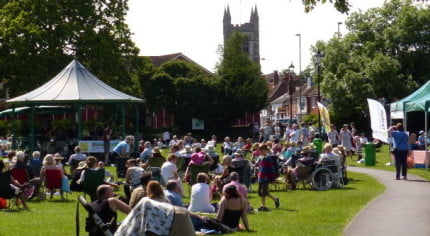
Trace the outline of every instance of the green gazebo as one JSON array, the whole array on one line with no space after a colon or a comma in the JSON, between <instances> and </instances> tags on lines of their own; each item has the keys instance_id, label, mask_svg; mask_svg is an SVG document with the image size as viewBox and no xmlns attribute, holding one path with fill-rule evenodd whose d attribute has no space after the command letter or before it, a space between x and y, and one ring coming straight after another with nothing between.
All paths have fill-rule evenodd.
<instances>
[{"instance_id":1,"label":"green gazebo","mask_svg":"<svg viewBox=\"0 0 430 236\"><path fill-rule=\"evenodd\" d=\"M138 104L143 102L143 100L116 90L100 80L92 74L81 64L77 60L73 60L70 64L66 66L63 70L52 79L46 83L32 91L20 96L5 101L11 105L12 114L21 106L25 106L29 107L30 120L29 151L32 152L35 146L35 117L36 109L44 105L67 105L75 107L75 111L78 117L77 128L77 139L81 141L81 111L82 105L89 104L102 104L111 103L116 105L120 105L121 109L122 127L122 136L125 137L125 105L130 103L135 104L136 122L136 137L138 134L138 123L139 113ZM12 141L14 147L15 140Z\"/></svg>"}]
</instances>

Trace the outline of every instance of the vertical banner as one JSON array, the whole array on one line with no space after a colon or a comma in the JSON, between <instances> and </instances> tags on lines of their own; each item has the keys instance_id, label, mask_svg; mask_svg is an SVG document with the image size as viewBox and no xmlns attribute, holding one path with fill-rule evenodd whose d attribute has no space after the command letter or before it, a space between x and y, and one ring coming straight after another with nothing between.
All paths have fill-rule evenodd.
<instances>
[{"instance_id":1,"label":"vertical banner","mask_svg":"<svg viewBox=\"0 0 430 236\"><path fill-rule=\"evenodd\" d=\"M383 142L388 143L387 122L386 113L385 109L381 103L373 99L367 99L368 103L370 116L372 133L373 138L379 139Z\"/></svg>"},{"instance_id":2,"label":"vertical banner","mask_svg":"<svg viewBox=\"0 0 430 236\"><path fill-rule=\"evenodd\" d=\"M323 125L326 132L330 131L330 119L328 109L321 103L317 102L319 112L320 114L322 127Z\"/></svg>"}]
</instances>

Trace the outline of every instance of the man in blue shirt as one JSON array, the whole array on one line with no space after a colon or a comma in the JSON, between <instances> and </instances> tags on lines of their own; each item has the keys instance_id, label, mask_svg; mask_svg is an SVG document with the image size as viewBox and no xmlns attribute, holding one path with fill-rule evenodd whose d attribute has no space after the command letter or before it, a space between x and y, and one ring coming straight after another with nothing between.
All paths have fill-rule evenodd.
<instances>
[{"instance_id":1,"label":"man in blue shirt","mask_svg":"<svg viewBox=\"0 0 430 236\"><path fill-rule=\"evenodd\" d=\"M130 146L134 144L135 141L134 136L130 135L129 135L122 141L115 146L112 153L112 157L114 162L117 157L127 157L130 152Z\"/></svg>"},{"instance_id":2,"label":"man in blue shirt","mask_svg":"<svg viewBox=\"0 0 430 236\"><path fill-rule=\"evenodd\" d=\"M139 158L144 162L146 162L148 159L149 158L153 155L152 153L153 149L151 143L148 141L147 140L144 144L144 149L140 154Z\"/></svg>"},{"instance_id":3,"label":"man in blue shirt","mask_svg":"<svg viewBox=\"0 0 430 236\"><path fill-rule=\"evenodd\" d=\"M164 192L165 195L169 200L172 205L177 206L183 207L183 203L182 199L180 195L181 190L176 180L175 180L172 179L167 182L166 189Z\"/></svg>"}]
</instances>

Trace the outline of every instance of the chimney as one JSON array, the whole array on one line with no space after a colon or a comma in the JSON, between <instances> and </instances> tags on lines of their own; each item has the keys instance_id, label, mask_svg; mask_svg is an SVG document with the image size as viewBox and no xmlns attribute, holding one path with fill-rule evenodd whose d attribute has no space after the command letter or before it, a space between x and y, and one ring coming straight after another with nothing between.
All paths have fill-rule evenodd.
<instances>
[{"instance_id":1,"label":"chimney","mask_svg":"<svg viewBox=\"0 0 430 236\"><path fill-rule=\"evenodd\" d=\"M307 80L307 88L313 87L312 86L312 81L311 77L308 77Z\"/></svg>"},{"instance_id":2,"label":"chimney","mask_svg":"<svg viewBox=\"0 0 430 236\"><path fill-rule=\"evenodd\" d=\"M273 73L273 81L275 87L279 82L279 75L277 70L276 69Z\"/></svg>"}]
</instances>

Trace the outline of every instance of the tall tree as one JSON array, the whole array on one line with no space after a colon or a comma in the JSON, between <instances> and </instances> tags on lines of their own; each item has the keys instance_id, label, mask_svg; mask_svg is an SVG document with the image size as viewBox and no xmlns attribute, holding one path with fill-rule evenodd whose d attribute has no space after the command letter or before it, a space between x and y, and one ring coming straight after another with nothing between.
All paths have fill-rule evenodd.
<instances>
[{"instance_id":1,"label":"tall tree","mask_svg":"<svg viewBox=\"0 0 430 236\"><path fill-rule=\"evenodd\" d=\"M115 87L123 89L128 87L119 85L134 83L132 78L141 63L137 56L138 50L130 39L130 32L125 22L125 16L128 9L127 0L71 0L59 1L37 0L24 0L20 1L0 1L0 78L10 90L13 96L28 91L45 82L62 69L74 57L80 61L91 71L101 79ZM133 88L133 94L137 95L136 87L129 86Z\"/></svg>"},{"instance_id":2,"label":"tall tree","mask_svg":"<svg viewBox=\"0 0 430 236\"><path fill-rule=\"evenodd\" d=\"M248 55L243 49L247 37L244 33L235 32L226 42L223 51L223 57L217 69L217 75L219 76L220 92L226 98L219 101L220 110L219 111L222 119L226 121L233 122L238 118L242 116L246 113L252 113L257 112L267 104L268 85L262 77L259 64L252 61Z\"/></svg>"},{"instance_id":3,"label":"tall tree","mask_svg":"<svg viewBox=\"0 0 430 236\"><path fill-rule=\"evenodd\" d=\"M353 13L348 19L346 24L351 33L340 39L336 37L325 43L321 42L317 43L315 50L324 50L325 56L323 61L324 69L322 87L324 93L330 100L336 119L343 122L361 117L367 112L366 98L385 98L388 102L404 97L430 78L430 66L427 62L430 58L430 33L427 28L430 23L430 9L426 8L419 8L413 5L411 1L392 0L380 8L371 9L363 13Z\"/></svg>"}]
</instances>

